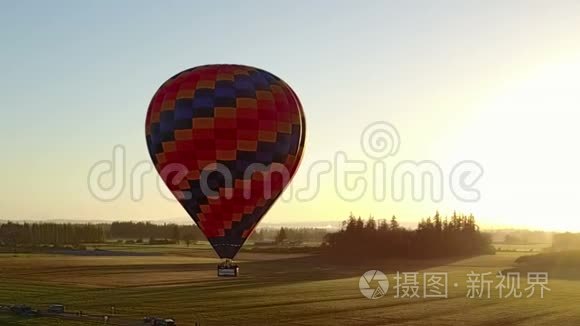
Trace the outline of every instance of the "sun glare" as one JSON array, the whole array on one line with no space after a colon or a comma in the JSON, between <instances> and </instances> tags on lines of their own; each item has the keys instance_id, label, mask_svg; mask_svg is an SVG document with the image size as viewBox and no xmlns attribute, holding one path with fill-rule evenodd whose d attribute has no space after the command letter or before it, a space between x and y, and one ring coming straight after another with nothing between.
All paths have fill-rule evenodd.
<instances>
[{"instance_id":1,"label":"sun glare","mask_svg":"<svg viewBox=\"0 0 580 326\"><path fill-rule=\"evenodd\" d=\"M498 225L528 227L536 229L567 230L580 230L580 221L576 215L577 204L580 199L577 187L580 182L580 174L578 170L580 158L574 142L580 138L580 133L577 128L580 104L580 61L547 66L539 72L524 80L515 81L505 90L481 107L472 131L477 136L465 138L462 155L470 154L482 158L486 172L484 189L482 189L483 199L478 205L479 211L490 222Z\"/></svg>"}]
</instances>

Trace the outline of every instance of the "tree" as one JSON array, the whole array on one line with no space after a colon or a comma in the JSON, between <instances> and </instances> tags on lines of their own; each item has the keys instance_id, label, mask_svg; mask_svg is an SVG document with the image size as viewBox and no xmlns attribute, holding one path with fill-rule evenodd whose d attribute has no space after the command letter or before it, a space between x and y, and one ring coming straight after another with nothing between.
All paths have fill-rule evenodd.
<instances>
[{"instance_id":1,"label":"tree","mask_svg":"<svg viewBox=\"0 0 580 326\"><path fill-rule=\"evenodd\" d=\"M395 215L393 215L390 222L390 229L393 230L397 230L401 227L400 226Z\"/></svg>"},{"instance_id":2,"label":"tree","mask_svg":"<svg viewBox=\"0 0 580 326\"><path fill-rule=\"evenodd\" d=\"M364 229L364 222L360 216L359 216L357 220L356 221L355 226L356 230L361 231Z\"/></svg>"},{"instance_id":3,"label":"tree","mask_svg":"<svg viewBox=\"0 0 580 326\"><path fill-rule=\"evenodd\" d=\"M434 225L435 229L437 232L441 232L443 229L443 225L442 220L438 211L436 211L436 213L434 217Z\"/></svg>"},{"instance_id":4,"label":"tree","mask_svg":"<svg viewBox=\"0 0 580 326\"><path fill-rule=\"evenodd\" d=\"M366 230L371 231L377 230L376 229L377 227L376 222L373 217L370 217L367 221L364 227Z\"/></svg>"},{"instance_id":5,"label":"tree","mask_svg":"<svg viewBox=\"0 0 580 326\"><path fill-rule=\"evenodd\" d=\"M381 232L388 232L390 228L388 223L386 219L382 219L379 224L378 229Z\"/></svg>"},{"instance_id":6,"label":"tree","mask_svg":"<svg viewBox=\"0 0 580 326\"><path fill-rule=\"evenodd\" d=\"M356 217L351 213L348 218L348 220L345 224L344 222L344 227L347 231L351 231L356 229L358 227L356 226L357 222Z\"/></svg>"},{"instance_id":7,"label":"tree","mask_svg":"<svg viewBox=\"0 0 580 326\"><path fill-rule=\"evenodd\" d=\"M280 244L287 240L287 232L285 228L283 227L281 227L277 235L276 234L275 242L278 244Z\"/></svg>"},{"instance_id":8,"label":"tree","mask_svg":"<svg viewBox=\"0 0 580 326\"><path fill-rule=\"evenodd\" d=\"M172 239L177 243L179 243L180 239L180 231L178 225L174 225L172 229Z\"/></svg>"},{"instance_id":9,"label":"tree","mask_svg":"<svg viewBox=\"0 0 580 326\"><path fill-rule=\"evenodd\" d=\"M264 241L264 232L261 230L255 230L250 236L251 241L257 242Z\"/></svg>"}]
</instances>

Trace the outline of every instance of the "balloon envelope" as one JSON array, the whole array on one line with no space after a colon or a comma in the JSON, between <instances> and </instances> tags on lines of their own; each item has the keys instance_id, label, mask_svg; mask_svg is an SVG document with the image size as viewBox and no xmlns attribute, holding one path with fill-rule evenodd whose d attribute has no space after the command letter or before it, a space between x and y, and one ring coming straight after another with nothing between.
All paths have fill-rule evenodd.
<instances>
[{"instance_id":1,"label":"balloon envelope","mask_svg":"<svg viewBox=\"0 0 580 326\"><path fill-rule=\"evenodd\" d=\"M305 126L303 110L295 93L284 81L270 73L260 69L242 65L208 65L188 69L167 80L157 91L150 102L146 119L146 141L151 158L162 179L208 239L220 258L233 258L261 219L279 196L294 174L300 162L305 138Z\"/></svg>"}]
</instances>

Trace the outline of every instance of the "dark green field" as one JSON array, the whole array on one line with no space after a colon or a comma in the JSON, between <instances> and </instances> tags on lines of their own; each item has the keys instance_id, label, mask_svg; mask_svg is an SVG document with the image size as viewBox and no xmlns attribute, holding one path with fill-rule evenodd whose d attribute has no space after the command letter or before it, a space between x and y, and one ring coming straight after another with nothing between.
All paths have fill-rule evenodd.
<instances>
[{"instance_id":1,"label":"dark green field","mask_svg":"<svg viewBox=\"0 0 580 326\"><path fill-rule=\"evenodd\" d=\"M117 256L103 257L37 254L0 254L0 304L28 304L43 310L51 303L64 303L69 311L81 310L86 314L107 314L114 305L118 316L111 319L112 324L125 325L139 325L142 318L149 315L175 318L179 325L250 325L559 325L580 325L580 280L551 278L549 284L550 290L542 300L537 293L533 298L500 299L496 290L492 288L492 299L466 299L468 272L496 272L513 268L520 253L500 253L496 255L452 260L404 261L385 261L374 263L339 265L315 256L243 252L239 257L242 276L236 279L218 279L215 275L215 266L218 261L205 245L190 248L175 246L109 246L105 249L158 254L154 256ZM395 271L408 272L440 271L449 273L449 299L408 299L394 298ZM377 269L389 274L390 288L386 296L376 300L370 300L363 297L358 288L360 276L369 269ZM91 320L75 321L52 318L23 318L0 313L0 325L91 325Z\"/></svg>"}]
</instances>

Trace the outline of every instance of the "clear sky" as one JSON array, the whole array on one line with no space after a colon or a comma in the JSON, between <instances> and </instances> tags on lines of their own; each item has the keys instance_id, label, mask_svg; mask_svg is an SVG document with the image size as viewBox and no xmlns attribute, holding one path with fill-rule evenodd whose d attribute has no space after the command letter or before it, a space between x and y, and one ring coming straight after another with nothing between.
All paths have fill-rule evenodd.
<instances>
[{"instance_id":1,"label":"clear sky","mask_svg":"<svg viewBox=\"0 0 580 326\"><path fill-rule=\"evenodd\" d=\"M475 160L485 171L476 186L482 198L469 203L456 199L445 186L443 201L375 200L369 190L360 200L346 201L338 196L331 175L321 177L320 191L313 200L280 202L270 211L264 222L339 220L351 213L382 218L396 214L404 221L414 221L438 209L445 215L455 210L475 214L484 225L580 230L577 205L580 201L580 157L578 153L580 92L580 2L576 1L363 1L296 1L275 3L271 1L7 1L0 3L0 148L0 218L149 219L186 217L180 205L161 196L153 173L144 177L144 198L133 201L129 185L115 201L103 202L92 196L87 183L90 168L97 162L111 159L114 145L124 146L128 169L148 159L144 137L144 117L150 97L164 80L185 68L210 63L238 63L261 67L285 79L300 96L309 126L304 160L292 186L305 185L309 166L319 161L333 161L336 152L345 152L349 159L373 161L362 152L359 138L366 125L384 120L398 128L401 149L385 163L391 167L404 160L437 162L446 176L457 161Z\"/></svg>"}]
</instances>

